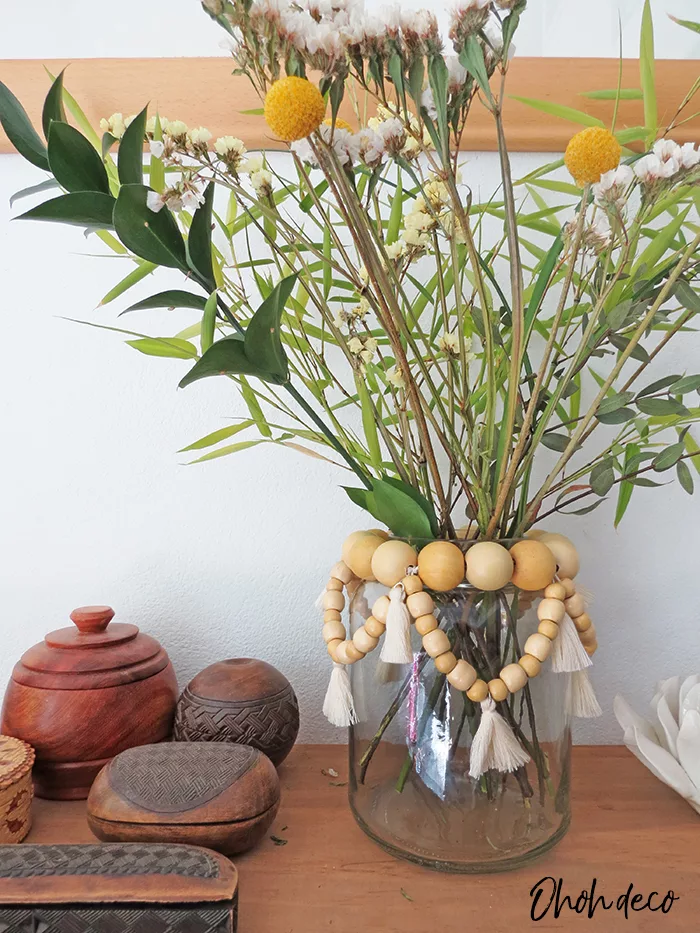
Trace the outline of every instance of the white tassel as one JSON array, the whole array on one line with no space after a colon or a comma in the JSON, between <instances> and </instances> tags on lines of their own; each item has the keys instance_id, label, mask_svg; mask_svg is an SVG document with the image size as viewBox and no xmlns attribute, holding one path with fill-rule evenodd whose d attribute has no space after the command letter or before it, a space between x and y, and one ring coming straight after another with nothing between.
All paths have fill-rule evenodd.
<instances>
[{"instance_id":1,"label":"white tassel","mask_svg":"<svg viewBox=\"0 0 700 933\"><path fill-rule=\"evenodd\" d=\"M395 682L399 680L401 671L399 665L385 662L380 657L377 661L375 672L375 682L380 685Z\"/></svg>"},{"instance_id":2,"label":"white tassel","mask_svg":"<svg viewBox=\"0 0 700 933\"><path fill-rule=\"evenodd\" d=\"M592 662L581 642L574 624L567 614L559 626L559 632L552 645L551 660L552 670L557 673L566 673L580 671L591 666Z\"/></svg>"},{"instance_id":3,"label":"white tassel","mask_svg":"<svg viewBox=\"0 0 700 933\"><path fill-rule=\"evenodd\" d=\"M602 710L598 702L587 671L577 671L572 674L567 690L566 703L568 713L573 717L582 718L596 718L602 715Z\"/></svg>"},{"instance_id":4,"label":"white tassel","mask_svg":"<svg viewBox=\"0 0 700 933\"><path fill-rule=\"evenodd\" d=\"M358 723L347 666L334 662L330 679L323 706L323 713L331 724L338 727L346 727Z\"/></svg>"},{"instance_id":5,"label":"white tassel","mask_svg":"<svg viewBox=\"0 0 700 933\"><path fill-rule=\"evenodd\" d=\"M410 634L410 617L406 604L403 584L399 583L392 588L390 595L390 604L387 615L386 628L381 654L381 660L388 663L397 664L406 664L412 662L413 657Z\"/></svg>"},{"instance_id":6,"label":"white tassel","mask_svg":"<svg viewBox=\"0 0 700 933\"><path fill-rule=\"evenodd\" d=\"M490 697L481 703L481 720L471 746L469 775L477 781L486 771L495 770L504 773L515 771L529 761L530 757L521 745L508 724L498 712L495 701Z\"/></svg>"},{"instance_id":7,"label":"white tassel","mask_svg":"<svg viewBox=\"0 0 700 933\"><path fill-rule=\"evenodd\" d=\"M315 608L320 611L323 609L323 601L327 591L325 586L319 594L314 603Z\"/></svg>"}]
</instances>

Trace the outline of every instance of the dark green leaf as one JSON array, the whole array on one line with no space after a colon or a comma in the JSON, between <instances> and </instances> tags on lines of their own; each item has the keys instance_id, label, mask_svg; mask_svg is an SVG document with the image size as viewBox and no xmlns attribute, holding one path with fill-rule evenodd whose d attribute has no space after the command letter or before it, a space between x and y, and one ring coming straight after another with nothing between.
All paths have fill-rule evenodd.
<instances>
[{"instance_id":1,"label":"dark green leaf","mask_svg":"<svg viewBox=\"0 0 700 933\"><path fill-rule=\"evenodd\" d=\"M476 35L470 35L467 39L464 47L459 57L460 62L475 79L489 102L493 102L482 46Z\"/></svg>"},{"instance_id":2,"label":"dark green leaf","mask_svg":"<svg viewBox=\"0 0 700 933\"><path fill-rule=\"evenodd\" d=\"M237 334L221 339L212 345L179 384L183 388L200 379L220 375L253 375L265 380L266 374L253 365L246 356L242 340Z\"/></svg>"},{"instance_id":3,"label":"dark green leaf","mask_svg":"<svg viewBox=\"0 0 700 933\"><path fill-rule=\"evenodd\" d=\"M633 485L642 487L655 488L665 485L664 483L659 483L642 476L637 477L633 477L630 481Z\"/></svg>"},{"instance_id":4,"label":"dark green leaf","mask_svg":"<svg viewBox=\"0 0 700 933\"><path fill-rule=\"evenodd\" d=\"M55 79L45 99L42 112L42 125L45 138L48 140L50 127L52 121L67 122L65 111L63 104L63 81L64 69Z\"/></svg>"},{"instance_id":5,"label":"dark green leaf","mask_svg":"<svg viewBox=\"0 0 700 933\"><path fill-rule=\"evenodd\" d=\"M652 461L652 466L655 472L662 472L671 468L676 465L685 452L685 446L683 442L677 442L661 451Z\"/></svg>"},{"instance_id":6,"label":"dark green leaf","mask_svg":"<svg viewBox=\"0 0 700 933\"><path fill-rule=\"evenodd\" d=\"M373 494L367 489L363 488L345 487L340 487L345 490L348 496L354 504L374 515L374 511Z\"/></svg>"},{"instance_id":7,"label":"dark green leaf","mask_svg":"<svg viewBox=\"0 0 700 933\"><path fill-rule=\"evenodd\" d=\"M49 171L49 164L47 152L45 145L32 125L26 112L18 100L5 84L0 81L0 123L13 146L24 158L34 165L44 170Z\"/></svg>"},{"instance_id":8,"label":"dark green leaf","mask_svg":"<svg viewBox=\"0 0 700 933\"><path fill-rule=\"evenodd\" d=\"M441 55L435 54L429 58L428 69L429 82L433 95L434 103L437 114L438 134L444 148L449 145L449 136L447 110L447 90L449 78L448 70L445 62Z\"/></svg>"},{"instance_id":9,"label":"dark green leaf","mask_svg":"<svg viewBox=\"0 0 700 933\"><path fill-rule=\"evenodd\" d=\"M606 316L606 328L613 332L619 330L625 324L634 303L632 299L626 299L613 308Z\"/></svg>"},{"instance_id":10,"label":"dark green leaf","mask_svg":"<svg viewBox=\"0 0 700 933\"><path fill-rule=\"evenodd\" d=\"M628 404L634 396L634 393L626 391L614 394L603 399L598 408L597 414L598 418L602 414L606 414L617 410Z\"/></svg>"},{"instance_id":11,"label":"dark green leaf","mask_svg":"<svg viewBox=\"0 0 700 933\"><path fill-rule=\"evenodd\" d=\"M372 479L373 504L374 508L373 514L397 536L411 538L431 538L432 534L430 522L423 508L409 495L382 479Z\"/></svg>"},{"instance_id":12,"label":"dark green leaf","mask_svg":"<svg viewBox=\"0 0 700 933\"><path fill-rule=\"evenodd\" d=\"M631 420L635 415L634 410L626 407L615 409L615 410L597 414L596 417L598 421L604 424L611 425L621 424Z\"/></svg>"},{"instance_id":13,"label":"dark green leaf","mask_svg":"<svg viewBox=\"0 0 700 933\"><path fill-rule=\"evenodd\" d=\"M101 153L103 161L104 161L112 146L117 142L117 138L110 133L109 132L105 132L102 137L101 142Z\"/></svg>"},{"instance_id":14,"label":"dark green leaf","mask_svg":"<svg viewBox=\"0 0 700 933\"><path fill-rule=\"evenodd\" d=\"M640 399L650 395L653 395L675 384L681 379L681 375L670 375L654 381L637 393L637 399Z\"/></svg>"},{"instance_id":15,"label":"dark green leaf","mask_svg":"<svg viewBox=\"0 0 700 933\"><path fill-rule=\"evenodd\" d=\"M549 449L559 452L563 452L568 446L570 439L567 435L559 433L547 432L542 435L542 444Z\"/></svg>"},{"instance_id":16,"label":"dark green leaf","mask_svg":"<svg viewBox=\"0 0 700 933\"><path fill-rule=\"evenodd\" d=\"M692 495L694 491L694 483L692 475L685 461L679 460L676 465L677 477L683 489L690 495Z\"/></svg>"},{"instance_id":17,"label":"dark green leaf","mask_svg":"<svg viewBox=\"0 0 700 933\"><path fill-rule=\"evenodd\" d=\"M612 487L614 483L614 476L613 461L611 457L607 457L592 470L590 476L590 483L591 487L596 494L601 497L605 497Z\"/></svg>"},{"instance_id":18,"label":"dark green leaf","mask_svg":"<svg viewBox=\"0 0 700 933\"><path fill-rule=\"evenodd\" d=\"M413 486L398 479L391 477L384 477L384 482L388 483L408 495L418 503L427 516L430 523L432 535L437 538L439 530L438 520L432 503L417 489Z\"/></svg>"},{"instance_id":19,"label":"dark green leaf","mask_svg":"<svg viewBox=\"0 0 700 933\"><path fill-rule=\"evenodd\" d=\"M119 180L122 185L131 184L141 185L143 181L143 155L148 108L146 106L132 121L126 129L119 145L117 161Z\"/></svg>"},{"instance_id":20,"label":"dark green leaf","mask_svg":"<svg viewBox=\"0 0 700 933\"><path fill-rule=\"evenodd\" d=\"M214 183L210 182L206 189L203 202L195 212L189 230L187 244L188 262L190 267L198 276L203 284L212 292L216 287L212 259L212 214L214 191Z\"/></svg>"},{"instance_id":21,"label":"dark green leaf","mask_svg":"<svg viewBox=\"0 0 700 933\"><path fill-rule=\"evenodd\" d=\"M281 382L287 381L288 375L288 363L280 336L280 323L282 314L298 277L296 273L282 279L256 311L249 323L245 333L245 353L256 370L275 377Z\"/></svg>"},{"instance_id":22,"label":"dark green leaf","mask_svg":"<svg viewBox=\"0 0 700 933\"><path fill-rule=\"evenodd\" d=\"M608 339L612 345L621 352L625 352L631 342L629 339L620 335L611 334ZM641 344L637 343L634 347L630 354L631 358L635 359L642 362L649 362L649 356L647 352Z\"/></svg>"},{"instance_id":23,"label":"dark green leaf","mask_svg":"<svg viewBox=\"0 0 700 933\"><path fill-rule=\"evenodd\" d=\"M628 507L634 488L628 480L625 480L620 483L614 523L615 527L618 527ZM640 449L638 445L630 444L626 446L625 458L622 470L622 475L628 475L635 471L631 464L640 456Z\"/></svg>"},{"instance_id":24,"label":"dark green leaf","mask_svg":"<svg viewBox=\"0 0 700 933\"><path fill-rule=\"evenodd\" d=\"M676 284L674 290L675 297L679 300L684 307L695 313L700 313L700 295L698 295L687 281L683 279L679 279Z\"/></svg>"},{"instance_id":25,"label":"dark green leaf","mask_svg":"<svg viewBox=\"0 0 700 933\"><path fill-rule=\"evenodd\" d=\"M122 314L133 311L157 308L190 308L199 310L203 310L207 300L205 296L201 296L180 290L170 290L164 291L142 300L132 305L123 311Z\"/></svg>"},{"instance_id":26,"label":"dark green leaf","mask_svg":"<svg viewBox=\"0 0 700 933\"><path fill-rule=\"evenodd\" d=\"M149 209L146 202L149 189L142 185L124 185L120 190L114 212L114 223L116 231L123 244L141 258L164 266L186 270L187 264L185 245L175 220L166 206L156 213Z\"/></svg>"},{"instance_id":27,"label":"dark green leaf","mask_svg":"<svg viewBox=\"0 0 700 933\"><path fill-rule=\"evenodd\" d=\"M48 151L50 170L61 185L70 192L94 191L109 194L110 190L107 172L100 156L89 141L78 130L66 123L52 122L50 126L48 145Z\"/></svg>"},{"instance_id":28,"label":"dark green leaf","mask_svg":"<svg viewBox=\"0 0 700 933\"><path fill-rule=\"evenodd\" d=\"M109 195L96 192L76 192L57 197L41 204L20 215L17 219L26 219L50 221L85 227L96 227L102 229L111 229L113 224L113 211L116 201Z\"/></svg>"},{"instance_id":29,"label":"dark green leaf","mask_svg":"<svg viewBox=\"0 0 700 933\"><path fill-rule=\"evenodd\" d=\"M61 188L53 178L49 178L44 181L32 186L22 189L11 196L9 202L11 209L16 202L24 198L38 194L48 190Z\"/></svg>"},{"instance_id":30,"label":"dark green leaf","mask_svg":"<svg viewBox=\"0 0 700 933\"><path fill-rule=\"evenodd\" d=\"M700 390L700 375L691 375L682 378L677 381L672 383L670 391L674 394L686 394L695 391Z\"/></svg>"},{"instance_id":31,"label":"dark green leaf","mask_svg":"<svg viewBox=\"0 0 700 933\"><path fill-rule=\"evenodd\" d=\"M687 413L687 409L679 402L674 399L643 398L637 400L636 404L639 410L648 415L678 415Z\"/></svg>"},{"instance_id":32,"label":"dark green leaf","mask_svg":"<svg viewBox=\"0 0 700 933\"><path fill-rule=\"evenodd\" d=\"M559 256L563 248L563 239L560 234L552 244L543 262L535 284L525 316L526 326L526 332L529 333L540 307L541 303Z\"/></svg>"},{"instance_id":33,"label":"dark green leaf","mask_svg":"<svg viewBox=\"0 0 700 933\"><path fill-rule=\"evenodd\" d=\"M570 512L562 510L562 514L578 515L580 516L585 515L593 511L597 508L607 499L601 498L591 505L586 507L570 511Z\"/></svg>"}]
</instances>

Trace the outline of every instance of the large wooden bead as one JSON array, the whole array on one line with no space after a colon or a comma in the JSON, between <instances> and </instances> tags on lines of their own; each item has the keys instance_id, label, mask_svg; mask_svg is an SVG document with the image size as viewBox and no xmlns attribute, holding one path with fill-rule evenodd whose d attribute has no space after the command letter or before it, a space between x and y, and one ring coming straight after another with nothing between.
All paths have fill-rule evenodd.
<instances>
[{"instance_id":1,"label":"large wooden bead","mask_svg":"<svg viewBox=\"0 0 700 933\"><path fill-rule=\"evenodd\" d=\"M324 611L323 618L324 623L334 621L341 621L341 612L337 610L333 609L328 609Z\"/></svg>"},{"instance_id":2,"label":"large wooden bead","mask_svg":"<svg viewBox=\"0 0 700 933\"><path fill-rule=\"evenodd\" d=\"M538 628L538 632L544 635L551 640L555 640L559 633L559 626L554 622L548 619L540 621Z\"/></svg>"},{"instance_id":3,"label":"large wooden bead","mask_svg":"<svg viewBox=\"0 0 700 933\"><path fill-rule=\"evenodd\" d=\"M548 657L551 651L552 645L552 641L544 635L540 633L534 633L528 637L525 643L524 648L525 653L531 655L543 663Z\"/></svg>"},{"instance_id":4,"label":"large wooden bead","mask_svg":"<svg viewBox=\"0 0 700 933\"><path fill-rule=\"evenodd\" d=\"M390 540L382 543L374 552L371 567L374 577L385 586L392 587L402 579L406 574L408 567L415 565L418 559L416 551L407 543L397 540Z\"/></svg>"},{"instance_id":5,"label":"large wooden bead","mask_svg":"<svg viewBox=\"0 0 700 933\"><path fill-rule=\"evenodd\" d=\"M430 657L434 658L451 650L450 640L443 630L437 628L423 636L423 646L425 650Z\"/></svg>"},{"instance_id":6,"label":"large wooden bead","mask_svg":"<svg viewBox=\"0 0 700 933\"><path fill-rule=\"evenodd\" d=\"M364 654L367 654L376 648L378 644L378 638L370 635L367 631L365 626L361 626L354 634L352 640L356 648Z\"/></svg>"},{"instance_id":7,"label":"large wooden bead","mask_svg":"<svg viewBox=\"0 0 700 933\"><path fill-rule=\"evenodd\" d=\"M540 673L541 663L538 659L531 655L526 654L520 658L518 663L526 673L529 678L534 678Z\"/></svg>"},{"instance_id":8,"label":"large wooden bead","mask_svg":"<svg viewBox=\"0 0 700 933\"><path fill-rule=\"evenodd\" d=\"M557 599L562 601L568 596L565 587L559 582L548 584L550 585L545 588L544 593L545 598Z\"/></svg>"},{"instance_id":9,"label":"large wooden bead","mask_svg":"<svg viewBox=\"0 0 700 933\"><path fill-rule=\"evenodd\" d=\"M526 672L520 664L514 663L508 665L501 670L499 675L500 680L504 682L510 693L515 693L524 687L528 680L528 676Z\"/></svg>"},{"instance_id":10,"label":"large wooden bead","mask_svg":"<svg viewBox=\"0 0 700 933\"><path fill-rule=\"evenodd\" d=\"M539 620L550 620L558 624L563 620L566 613L564 604L560 599L544 598L540 602L537 608L537 615Z\"/></svg>"},{"instance_id":11,"label":"large wooden bead","mask_svg":"<svg viewBox=\"0 0 700 933\"><path fill-rule=\"evenodd\" d=\"M470 689L477 679L477 674L473 666L461 658L452 670L447 675L448 682L459 691L465 692Z\"/></svg>"},{"instance_id":12,"label":"large wooden bead","mask_svg":"<svg viewBox=\"0 0 700 933\"><path fill-rule=\"evenodd\" d=\"M450 673L455 667L457 663L457 659L452 651L448 651L435 658L434 663L438 672L446 675Z\"/></svg>"},{"instance_id":13,"label":"large wooden bead","mask_svg":"<svg viewBox=\"0 0 700 933\"><path fill-rule=\"evenodd\" d=\"M510 555L514 563L514 570L511 578L514 585L520 589L528 591L537 591L543 589L552 582L556 568L554 556L547 546L538 541L528 539L517 542L510 550Z\"/></svg>"},{"instance_id":14,"label":"large wooden bead","mask_svg":"<svg viewBox=\"0 0 700 933\"><path fill-rule=\"evenodd\" d=\"M421 636L425 636L430 632L434 631L438 626L437 620L433 614L430 614L418 617L415 621L415 628Z\"/></svg>"},{"instance_id":15,"label":"large wooden bead","mask_svg":"<svg viewBox=\"0 0 700 933\"><path fill-rule=\"evenodd\" d=\"M488 690L493 700L497 702L501 702L505 700L509 693L508 687L506 685L500 678L495 678L488 682Z\"/></svg>"},{"instance_id":16,"label":"large wooden bead","mask_svg":"<svg viewBox=\"0 0 700 933\"><path fill-rule=\"evenodd\" d=\"M339 621L331 621L324 624L322 631L322 636L326 644L327 644L336 639L345 639L346 632L343 624Z\"/></svg>"},{"instance_id":17,"label":"large wooden bead","mask_svg":"<svg viewBox=\"0 0 700 933\"><path fill-rule=\"evenodd\" d=\"M423 590L423 584L420 578L417 574L412 574L404 577L401 582L407 597L409 597Z\"/></svg>"},{"instance_id":18,"label":"large wooden bead","mask_svg":"<svg viewBox=\"0 0 700 933\"><path fill-rule=\"evenodd\" d=\"M466 552L466 578L470 584L480 590L487 591L493 591L501 589L509 583L513 573L513 561L510 554L506 548L495 542L486 541L474 543Z\"/></svg>"},{"instance_id":19,"label":"large wooden bead","mask_svg":"<svg viewBox=\"0 0 700 933\"><path fill-rule=\"evenodd\" d=\"M573 544L566 536L556 533L552 533L546 532L539 538L540 542L545 544L553 553L557 566L557 573L560 577L564 577L572 579L576 577L580 569L580 562L578 554Z\"/></svg>"},{"instance_id":20,"label":"large wooden bead","mask_svg":"<svg viewBox=\"0 0 700 933\"><path fill-rule=\"evenodd\" d=\"M341 552L342 560L347 566L347 563L350 551L355 544L363 537L372 533L368 531L362 530L351 533L344 541Z\"/></svg>"},{"instance_id":21,"label":"large wooden bead","mask_svg":"<svg viewBox=\"0 0 700 933\"><path fill-rule=\"evenodd\" d=\"M327 591L324 595L322 603L324 610L335 610L339 612L345 607L345 599L342 593L334 591Z\"/></svg>"},{"instance_id":22,"label":"large wooden bead","mask_svg":"<svg viewBox=\"0 0 700 933\"><path fill-rule=\"evenodd\" d=\"M420 592L409 596L406 602L407 607L410 614L414 619L424 615L434 613L435 605L429 594L425 592Z\"/></svg>"},{"instance_id":23,"label":"large wooden bead","mask_svg":"<svg viewBox=\"0 0 700 933\"><path fill-rule=\"evenodd\" d=\"M434 541L424 547L418 555L418 571L424 586L437 592L445 592L453 589L463 582L465 574L464 556L458 546L446 541Z\"/></svg>"},{"instance_id":24,"label":"large wooden bead","mask_svg":"<svg viewBox=\"0 0 700 933\"><path fill-rule=\"evenodd\" d=\"M338 579L331 577L326 585L326 591L335 591L342 592L344 585L342 581Z\"/></svg>"},{"instance_id":25,"label":"large wooden bead","mask_svg":"<svg viewBox=\"0 0 700 933\"><path fill-rule=\"evenodd\" d=\"M361 660L365 657L365 653L358 648L352 640L345 642L345 651L347 656L351 663Z\"/></svg>"},{"instance_id":26,"label":"large wooden bead","mask_svg":"<svg viewBox=\"0 0 700 933\"><path fill-rule=\"evenodd\" d=\"M347 558L347 563L354 575L364 580L371 581L375 579L372 570L372 559L378 547L384 543L380 537L371 534L361 536L350 549Z\"/></svg>"},{"instance_id":27,"label":"large wooden bead","mask_svg":"<svg viewBox=\"0 0 700 933\"><path fill-rule=\"evenodd\" d=\"M564 604L567 612L572 618L579 617L585 612L586 608L583 597L578 593L574 593L574 595L566 599Z\"/></svg>"},{"instance_id":28,"label":"large wooden bead","mask_svg":"<svg viewBox=\"0 0 700 933\"><path fill-rule=\"evenodd\" d=\"M591 626L585 631L579 633L579 637L581 642L584 646L593 644L597 642L597 635L595 625L591 624Z\"/></svg>"},{"instance_id":29,"label":"large wooden bead","mask_svg":"<svg viewBox=\"0 0 700 933\"><path fill-rule=\"evenodd\" d=\"M386 623L386 620L390 605L389 596L383 595L376 600L372 608L372 614L379 622Z\"/></svg>"},{"instance_id":30,"label":"large wooden bead","mask_svg":"<svg viewBox=\"0 0 700 933\"><path fill-rule=\"evenodd\" d=\"M483 702L489 696L489 688L487 683L481 679L477 679L472 686L472 687L467 690L467 697L474 702Z\"/></svg>"},{"instance_id":31,"label":"large wooden bead","mask_svg":"<svg viewBox=\"0 0 700 933\"><path fill-rule=\"evenodd\" d=\"M373 637L378 638L384 634L386 627L385 623L381 622L372 616L371 616L365 621L364 626L365 630Z\"/></svg>"},{"instance_id":32,"label":"large wooden bead","mask_svg":"<svg viewBox=\"0 0 700 933\"><path fill-rule=\"evenodd\" d=\"M331 577L339 580L346 585L353 579L353 573L344 561L339 561L332 567L330 574Z\"/></svg>"},{"instance_id":33,"label":"large wooden bead","mask_svg":"<svg viewBox=\"0 0 700 933\"><path fill-rule=\"evenodd\" d=\"M592 625L592 621L588 613L584 613L581 615L573 618L574 625L579 633L583 633L590 629Z\"/></svg>"}]
</instances>

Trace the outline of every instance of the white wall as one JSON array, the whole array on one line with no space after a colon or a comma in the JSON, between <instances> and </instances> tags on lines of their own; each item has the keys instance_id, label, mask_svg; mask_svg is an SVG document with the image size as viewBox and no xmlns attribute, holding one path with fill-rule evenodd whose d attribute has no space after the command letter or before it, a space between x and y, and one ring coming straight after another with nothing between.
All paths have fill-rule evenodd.
<instances>
[{"instance_id":1,"label":"white wall","mask_svg":"<svg viewBox=\"0 0 700 933\"><path fill-rule=\"evenodd\" d=\"M262 447L206 465L186 467L175 451L242 412L238 398L218 379L179 393L175 387L187 364L146 358L123 344L119 336L62 320L69 317L121 326L116 308L94 309L102 296L120 276L120 260L87 258L96 247L76 229L10 222L9 196L41 175L16 156L0 156L0 316L4 349L0 374L0 692L18 656L51 629L64 625L76 605L107 601L124 621L132 621L162 640L170 652L183 683L205 664L232 655L255 655L276 664L293 681L302 705L302 739L327 742L343 738L326 724L319 710L329 670L313 601L346 534L367 522L337 487L338 478L326 465L280 449ZM577 727L580 742L614 742L620 740L610 703L618 690L642 707L657 678L700 670L700 638L695 591L700 534L697 503L675 486L660 490L637 489L628 517L618 532L612 530L612 508L606 504L589 517L559 521L552 527L571 534L580 546L584 569L581 578L597 595L594 611L601 642L594 675L605 718ZM119 18L106 30L94 16L94 3L78 0L60 5L38 0L33 5L5 0L0 57L211 54L219 38L194 0L122 1ZM615 54L615 15L608 0L588 0L586 23L578 9L572 27L555 10L563 5L534 0L518 48L524 54ZM698 54L698 42L676 30L672 41L660 14L660 55ZM496 182L494 155L480 153L469 161L470 182L489 191ZM693 335L672 351L666 369L696 371L699 340ZM624 26L636 33L641 0L620 3ZM696 0L670 0L655 7L691 17ZM514 155L514 170L518 175L538 163L540 156ZM159 320L172 333L174 317L163 311ZM143 285L142 296L153 292L153 282Z\"/></svg>"}]
</instances>

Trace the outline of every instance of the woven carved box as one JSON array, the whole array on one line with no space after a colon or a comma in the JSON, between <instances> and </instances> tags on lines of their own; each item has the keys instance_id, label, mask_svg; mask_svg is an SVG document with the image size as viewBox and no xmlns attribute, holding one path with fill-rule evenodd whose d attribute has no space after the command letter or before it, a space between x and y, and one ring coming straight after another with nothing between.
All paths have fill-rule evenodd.
<instances>
[{"instance_id":1,"label":"woven carved box","mask_svg":"<svg viewBox=\"0 0 700 933\"><path fill-rule=\"evenodd\" d=\"M237 916L237 872L229 861L216 853L190 846L125 844L115 845L25 845L19 846L0 846L0 932L5 933L131 933L235 933Z\"/></svg>"},{"instance_id":2,"label":"woven carved box","mask_svg":"<svg viewBox=\"0 0 700 933\"><path fill-rule=\"evenodd\" d=\"M200 672L188 685L182 694L177 706L173 735L176 741L197 741L226 742L249 745L264 752L277 766L285 759L295 742L299 728L299 710L296 696L290 683L275 667L263 661L246 658L239 658L218 662Z\"/></svg>"}]
</instances>

